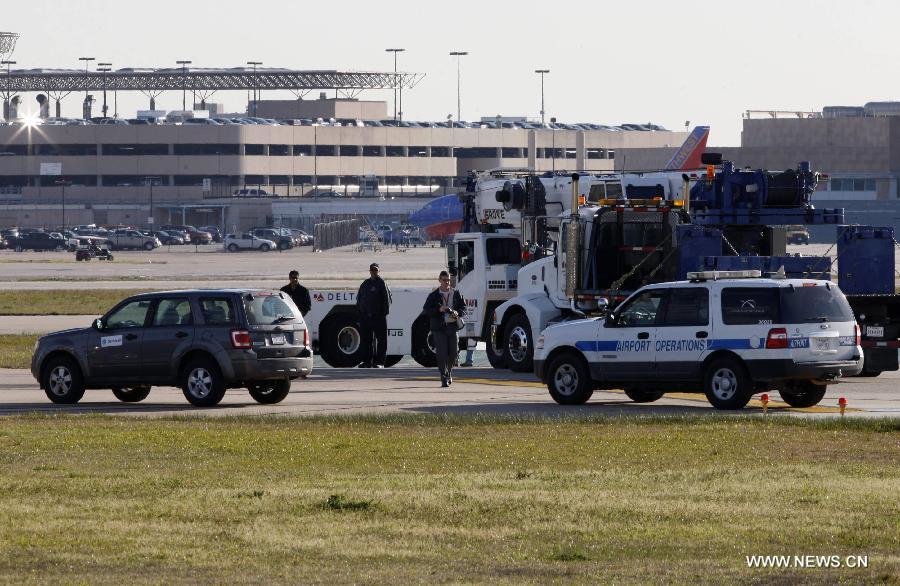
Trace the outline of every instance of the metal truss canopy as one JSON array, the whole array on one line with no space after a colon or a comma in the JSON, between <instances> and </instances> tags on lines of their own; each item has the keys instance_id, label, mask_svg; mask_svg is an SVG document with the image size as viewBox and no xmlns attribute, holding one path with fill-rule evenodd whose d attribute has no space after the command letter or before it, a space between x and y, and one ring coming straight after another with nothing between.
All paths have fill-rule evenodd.
<instances>
[{"instance_id":1,"label":"metal truss canopy","mask_svg":"<svg viewBox=\"0 0 900 586\"><path fill-rule=\"evenodd\" d=\"M0 85L14 92L57 92L117 90L159 91L174 90L245 90L249 89L320 90L370 90L404 88L412 88L425 76L419 73L314 71L300 71L281 69L261 69L254 72L245 68L227 69L170 69L122 69L110 72L89 72L70 70L12 70L8 77L0 73Z\"/></svg>"}]
</instances>

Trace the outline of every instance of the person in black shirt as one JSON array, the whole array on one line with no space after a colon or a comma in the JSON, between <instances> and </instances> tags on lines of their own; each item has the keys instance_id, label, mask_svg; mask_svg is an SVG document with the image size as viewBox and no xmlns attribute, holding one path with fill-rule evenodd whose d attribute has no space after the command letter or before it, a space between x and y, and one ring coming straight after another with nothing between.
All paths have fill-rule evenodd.
<instances>
[{"instance_id":1,"label":"person in black shirt","mask_svg":"<svg viewBox=\"0 0 900 586\"><path fill-rule=\"evenodd\" d=\"M283 292L287 293L300 310L301 315L305 316L311 309L311 299L308 290L299 283L299 273L296 269L289 272L289 283L280 289Z\"/></svg>"},{"instance_id":2,"label":"person in black shirt","mask_svg":"<svg viewBox=\"0 0 900 586\"><path fill-rule=\"evenodd\" d=\"M458 338L458 319L465 315L465 303L460 293L451 287L450 275L445 271L441 271L439 275L440 286L429 294L423 307L423 312L429 318L432 337L436 350L436 357L443 387L447 387L452 384L452 369L457 359L459 349Z\"/></svg>"},{"instance_id":3,"label":"person in black shirt","mask_svg":"<svg viewBox=\"0 0 900 586\"><path fill-rule=\"evenodd\" d=\"M370 277L361 284L358 291L356 301L359 317L362 352L362 362L359 367L383 368L386 357L387 335L387 318L392 300L390 290L384 281L379 275L379 267L378 263L371 263L370 268Z\"/></svg>"}]
</instances>

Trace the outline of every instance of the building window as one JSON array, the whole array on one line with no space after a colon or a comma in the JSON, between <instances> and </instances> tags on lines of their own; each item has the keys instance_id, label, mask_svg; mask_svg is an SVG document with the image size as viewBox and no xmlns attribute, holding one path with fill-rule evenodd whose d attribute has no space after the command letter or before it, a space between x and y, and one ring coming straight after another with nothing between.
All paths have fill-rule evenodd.
<instances>
[{"instance_id":1,"label":"building window","mask_svg":"<svg viewBox=\"0 0 900 586\"><path fill-rule=\"evenodd\" d=\"M450 157L450 148L441 146L432 146L431 149L431 157Z\"/></svg>"},{"instance_id":2,"label":"building window","mask_svg":"<svg viewBox=\"0 0 900 586\"><path fill-rule=\"evenodd\" d=\"M400 146L385 146L385 155L388 157L401 157L405 156L404 147Z\"/></svg>"},{"instance_id":3,"label":"building window","mask_svg":"<svg viewBox=\"0 0 900 586\"><path fill-rule=\"evenodd\" d=\"M315 154L318 156L336 156L337 150L336 145L317 145L315 148Z\"/></svg>"},{"instance_id":4,"label":"building window","mask_svg":"<svg viewBox=\"0 0 900 586\"><path fill-rule=\"evenodd\" d=\"M273 175L269 177L269 185L289 185L289 177L284 175Z\"/></svg>"},{"instance_id":5,"label":"building window","mask_svg":"<svg viewBox=\"0 0 900 586\"><path fill-rule=\"evenodd\" d=\"M391 186L400 186L406 184L406 176L387 176L385 179L385 184Z\"/></svg>"},{"instance_id":6,"label":"building window","mask_svg":"<svg viewBox=\"0 0 900 586\"><path fill-rule=\"evenodd\" d=\"M586 156L588 160L594 160L605 159L605 154L604 149L586 149Z\"/></svg>"},{"instance_id":7,"label":"building window","mask_svg":"<svg viewBox=\"0 0 900 586\"><path fill-rule=\"evenodd\" d=\"M244 185L262 185L267 183L264 176L260 175L246 175L244 179Z\"/></svg>"},{"instance_id":8,"label":"building window","mask_svg":"<svg viewBox=\"0 0 900 586\"><path fill-rule=\"evenodd\" d=\"M101 147L103 156L132 156L155 155L169 155L169 146L166 144L103 144ZM95 149L93 154L97 154Z\"/></svg>"},{"instance_id":9,"label":"building window","mask_svg":"<svg viewBox=\"0 0 900 586\"><path fill-rule=\"evenodd\" d=\"M830 181L830 191L845 191L872 192L876 192L876 180L873 178L832 178Z\"/></svg>"},{"instance_id":10,"label":"building window","mask_svg":"<svg viewBox=\"0 0 900 586\"><path fill-rule=\"evenodd\" d=\"M501 150L501 156L504 158L522 158L523 155L521 153L522 149L517 148L503 147Z\"/></svg>"},{"instance_id":11,"label":"building window","mask_svg":"<svg viewBox=\"0 0 900 586\"><path fill-rule=\"evenodd\" d=\"M294 175L293 178L293 185L306 184L310 184L314 181L311 175Z\"/></svg>"},{"instance_id":12,"label":"building window","mask_svg":"<svg viewBox=\"0 0 900 586\"><path fill-rule=\"evenodd\" d=\"M98 184L96 175L65 175L63 176L38 176L36 178L42 186L56 186L57 181L68 181L74 186L97 186Z\"/></svg>"},{"instance_id":13,"label":"building window","mask_svg":"<svg viewBox=\"0 0 900 586\"><path fill-rule=\"evenodd\" d=\"M291 152L291 149L289 145L278 144L269 145L269 156L290 156Z\"/></svg>"},{"instance_id":14,"label":"building window","mask_svg":"<svg viewBox=\"0 0 900 586\"><path fill-rule=\"evenodd\" d=\"M97 145L93 144L42 144L36 146L35 153L39 156L97 156ZM9 147L0 147L4 149Z\"/></svg>"},{"instance_id":15,"label":"building window","mask_svg":"<svg viewBox=\"0 0 900 586\"><path fill-rule=\"evenodd\" d=\"M293 145L293 156L313 156L313 145Z\"/></svg>"},{"instance_id":16,"label":"building window","mask_svg":"<svg viewBox=\"0 0 900 586\"><path fill-rule=\"evenodd\" d=\"M196 156L239 155L240 149L238 144L175 144L173 154L179 156Z\"/></svg>"},{"instance_id":17,"label":"building window","mask_svg":"<svg viewBox=\"0 0 900 586\"><path fill-rule=\"evenodd\" d=\"M565 158L568 159L573 159L577 158L577 150L575 149L565 149Z\"/></svg>"},{"instance_id":18,"label":"building window","mask_svg":"<svg viewBox=\"0 0 900 586\"><path fill-rule=\"evenodd\" d=\"M265 150L265 145L259 144L244 144L245 150L245 155L250 156L260 156L264 154Z\"/></svg>"},{"instance_id":19,"label":"building window","mask_svg":"<svg viewBox=\"0 0 900 586\"><path fill-rule=\"evenodd\" d=\"M339 181L337 176L332 176L322 175L318 177L317 184L320 186L325 185L330 185L334 186L339 185Z\"/></svg>"},{"instance_id":20,"label":"building window","mask_svg":"<svg viewBox=\"0 0 900 586\"><path fill-rule=\"evenodd\" d=\"M423 146L409 146L408 149L408 157L428 157L428 151L427 147Z\"/></svg>"},{"instance_id":21,"label":"building window","mask_svg":"<svg viewBox=\"0 0 900 586\"><path fill-rule=\"evenodd\" d=\"M378 146L362 146L362 156L367 157L379 157L383 156L382 147Z\"/></svg>"},{"instance_id":22,"label":"building window","mask_svg":"<svg viewBox=\"0 0 900 586\"><path fill-rule=\"evenodd\" d=\"M473 148L460 148L456 149L456 154L457 158L465 159L474 158L497 158L498 154L498 149L493 147L475 147Z\"/></svg>"},{"instance_id":23,"label":"building window","mask_svg":"<svg viewBox=\"0 0 900 586\"><path fill-rule=\"evenodd\" d=\"M359 156L360 147L353 145L340 145L339 150L340 156L345 157L352 157Z\"/></svg>"},{"instance_id":24,"label":"building window","mask_svg":"<svg viewBox=\"0 0 900 586\"><path fill-rule=\"evenodd\" d=\"M2 145L0 148L0 156L25 156L28 154L27 149L27 145Z\"/></svg>"}]
</instances>

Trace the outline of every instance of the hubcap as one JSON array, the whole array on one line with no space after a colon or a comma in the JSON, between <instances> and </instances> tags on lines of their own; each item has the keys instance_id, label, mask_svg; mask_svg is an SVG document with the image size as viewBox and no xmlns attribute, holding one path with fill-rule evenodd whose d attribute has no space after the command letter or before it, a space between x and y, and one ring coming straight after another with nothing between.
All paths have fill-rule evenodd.
<instances>
[{"instance_id":1,"label":"hubcap","mask_svg":"<svg viewBox=\"0 0 900 586\"><path fill-rule=\"evenodd\" d=\"M51 371L49 379L49 387L51 392L58 396L63 396L71 390L72 384L72 375L68 368L61 366L57 366Z\"/></svg>"},{"instance_id":2,"label":"hubcap","mask_svg":"<svg viewBox=\"0 0 900 586\"><path fill-rule=\"evenodd\" d=\"M347 326L339 331L337 340L339 349L345 354L350 355L354 354L359 349L361 338L358 330L352 326Z\"/></svg>"},{"instance_id":3,"label":"hubcap","mask_svg":"<svg viewBox=\"0 0 900 586\"><path fill-rule=\"evenodd\" d=\"M730 368L721 368L715 372L712 378L712 390L715 396L722 400L728 400L732 398L737 391L737 382L735 373Z\"/></svg>"},{"instance_id":4,"label":"hubcap","mask_svg":"<svg viewBox=\"0 0 900 586\"><path fill-rule=\"evenodd\" d=\"M576 392L578 384L578 373L572 365L568 364L562 364L556 371L554 377L554 386L561 395L570 396Z\"/></svg>"},{"instance_id":5,"label":"hubcap","mask_svg":"<svg viewBox=\"0 0 900 586\"><path fill-rule=\"evenodd\" d=\"M213 379L209 371L201 367L193 369L188 378L188 389L191 395L200 398L206 397L212 390Z\"/></svg>"},{"instance_id":6,"label":"hubcap","mask_svg":"<svg viewBox=\"0 0 900 586\"><path fill-rule=\"evenodd\" d=\"M517 326L511 332L509 336L508 343L510 357L516 362L522 362L527 358L528 342L528 337L523 327Z\"/></svg>"}]
</instances>

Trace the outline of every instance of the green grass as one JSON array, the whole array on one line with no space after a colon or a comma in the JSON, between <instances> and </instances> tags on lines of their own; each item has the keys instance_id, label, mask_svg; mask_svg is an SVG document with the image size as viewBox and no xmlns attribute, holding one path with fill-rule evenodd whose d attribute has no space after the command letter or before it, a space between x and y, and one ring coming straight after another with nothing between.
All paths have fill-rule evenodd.
<instances>
[{"instance_id":1,"label":"green grass","mask_svg":"<svg viewBox=\"0 0 900 586\"><path fill-rule=\"evenodd\" d=\"M13 368L17 369L30 368L32 353L35 343L40 334L17 334L15 335L0 335L0 368Z\"/></svg>"},{"instance_id":2,"label":"green grass","mask_svg":"<svg viewBox=\"0 0 900 586\"><path fill-rule=\"evenodd\" d=\"M21 583L448 583L575 583L894 582L900 581L900 421L849 420L738 419L722 417L548 419L392 416L339 419L202 418L144 419L91 416L28 416L3 419L0 439L0 582ZM869 569L748 570L744 556L760 554L869 555Z\"/></svg>"},{"instance_id":3,"label":"green grass","mask_svg":"<svg viewBox=\"0 0 900 586\"><path fill-rule=\"evenodd\" d=\"M10 290L0 291L0 315L102 315L120 301L127 297L150 290L134 289L92 289L88 290L72 289L59 289L39 290Z\"/></svg>"}]
</instances>

